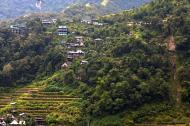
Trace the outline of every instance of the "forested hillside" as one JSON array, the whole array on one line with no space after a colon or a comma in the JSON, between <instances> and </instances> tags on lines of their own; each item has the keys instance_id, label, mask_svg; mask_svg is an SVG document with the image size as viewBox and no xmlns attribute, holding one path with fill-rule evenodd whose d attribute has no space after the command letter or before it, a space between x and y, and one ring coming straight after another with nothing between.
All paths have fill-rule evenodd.
<instances>
[{"instance_id":1,"label":"forested hillside","mask_svg":"<svg viewBox=\"0 0 190 126\"><path fill-rule=\"evenodd\" d=\"M0 2L0 18L3 19L15 18L20 16L27 15L32 13L36 13L45 12L52 13L59 12L59 13L65 10L67 10L67 8L78 5L80 5L84 8L86 4L92 4L92 6L98 6L99 10L99 12L97 12L97 10L92 11L95 13L95 12L103 14L105 14L113 12L113 7L115 8L114 11L114 12L118 12L123 10L128 9L135 7L137 7L150 1L151 0L107 0L109 1L101 0L42 0L42 7L40 11L35 5L37 4L35 4L37 0L32 0L28 1L24 0L4 0ZM103 10L106 10L106 12L102 13ZM102 3L103 2L103 5L101 5ZM104 5L105 2L106 5ZM71 15L70 15L68 16L73 16Z\"/></svg>"},{"instance_id":2,"label":"forested hillside","mask_svg":"<svg viewBox=\"0 0 190 126\"><path fill-rule=\"evenodd\" d=\"M8 29L1 29L1 35L0 33L1 39L0 41L1 45L1 50L0 48L1 53L0 60L1 60L0 64L1 68L0 77L1 85L8 86L19 84L25 84L31 81L35 78L37 77L37 72L39 76L42 72L45 76L47 73L51 73L59 69L60 68L61 62L64 58L64 56L60 54L63 50L62 47L56 47L51 43L52 37L50 36L46 36L43 32L43 28L41 25L39 20L37 21L33 20L33 21L28 22L27 27L31 30L33 30L26 36L22 37L14 34ZM56 54L56 57L52 57L53 54ZM56 58L56 60L55 60L51 58ZM58 49L53 49L56 48Z\"/></svg>"},{"instance_id":3,"label":"forested hillside","mask_svg":"<svg viewBox=\"0 0 190 126\"><path fill-rule=\"evenodd\" d=\"M76 125L82 125L90 123L93 126L120 126L140 124L146 123L151 124L172 124L179 123L186 124L190 122L189 95L190 97L190 59L189 54L190 48L189 44L190 20L190 0L185 0L181 1L177 0L156 0L148 4L139 8L117 14L108 15L97 19L94 24L83 21L74 20L73 22L63 22L59 21L55 24L48 26L44 26L39 19L29 20L26 25L29 31L28 34L23 37L14 34L8 29L1 29L0 34L0 61L0 83L2 87L11 86L25 85L33 81L35 87L39 87L43 92L58 92L62 93L69 92L70 94L77 95L77 98L81 100L80 105L76 103L67 110L67 105L61 104L54 110L53 110L46 116L46 120L49 125L55 125L64 124L69 126ZM61 25L66 25L69 30L68 35L62 36L57 35L57 27ZM84 39L82 45L72 46L76 38L80 36ZM71 56L76 55L76 51L81 53L70 61ZM64 116L64 112L69 113L70 120ZM76 116L72 116L73 112Z\"/></svg>"}]
</instances>

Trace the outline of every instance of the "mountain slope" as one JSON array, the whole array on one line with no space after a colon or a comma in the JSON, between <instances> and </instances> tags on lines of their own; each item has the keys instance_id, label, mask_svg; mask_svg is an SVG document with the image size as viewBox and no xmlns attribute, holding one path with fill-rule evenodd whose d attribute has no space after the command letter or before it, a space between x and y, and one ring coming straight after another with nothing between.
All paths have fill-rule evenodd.
<instances>
[{"instance_id":1,"label":"mountain slope","mask_svg":"<svg viewBox=\"0 0 190 126\"><path fill-rule=\"evenodd\" d=\"M42 5L42 12L59 12L66 9L67 7L75 5L86 5L84 4L90 3L94 5L101 5L106 8L110 7L107 10L107 12L111 12L113 6L117 7L117 11L124 10L122 9L127 9L144 4L146 2L151 1L149 0L107 0L109 1L105 0L44 0L43 4ZM0 18L14 18L18 16L23 15L28 13L39 12L39 11L35 6L35 4L36 0L29 0L31 1L25 0L1 0L0 5Z\"/></svg>"},{"instance_id":2,"label":"mountain slope","mask_svg":"<svg viewBox=\"0 0 190 126\"><path fill-rule=\"evenodd\" d=\"M190 34L190 0L181 1L177 0L157 0L140 8L113 15L110 15L100 18L99 22L106 23L102 26L95 26L92 24L86 24L76 20L72 22L64 22L60 21L58 24L47 27L42 25L39 19L28 20L27 26L30 30L28 35L23 38L14 35L8 30L4 29L0 31L0 70L0 82L1 86L11 86L28 83L35 79L40 79L46 87L43 91L52 92L64 92L69 90L65 87L70 86L77 90L77 95L82 95L81 108L85 120L91 120L92 126L109 126L114 125L119 126L141 124L148 125L152 123L155 125L173 125L176 123L185 124L190 122L190 58ZM51 124L56 126L65 123L64 116L54 111L47 116L47 121ZM58 25L63 24L68 26L70 34L68 36L60 37L50 33L55 33ZM72 47L75 37L80 35L84 37L84 42L82 47ZM77 50L84 51L85 55L78 56L70 62L70 57L68 54ZM64 111L68 108L61 104L56 111ZM58 76L54 77L46 77L54 73L59 72ZM84 60L88 62L85 64L81 64ZM33 108L39 109L38 105ZM80 126L77 121L75 125ZM32 100L27 97L25 100ZM42 97L38 93L37 97ZM33 100L39 100L38 98Z\"/></svg>"}]
</instances>

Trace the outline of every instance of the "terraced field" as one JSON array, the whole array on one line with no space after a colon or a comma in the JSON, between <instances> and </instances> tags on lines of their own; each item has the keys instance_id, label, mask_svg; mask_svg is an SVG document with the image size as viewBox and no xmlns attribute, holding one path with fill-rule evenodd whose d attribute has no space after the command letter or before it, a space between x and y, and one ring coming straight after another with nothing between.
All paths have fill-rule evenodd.
<instances>
[{"instance_id":1,"label":"terraced field","mask_svg":"<svg viewBox=\"0 0 190 126\"><path fill-rule=\"evenodd\" d=\"M74 96L66 95L62 94L64 93L56 92L44 92L40 90L43 88L36 88L28 87L26 88L22 88L17 90L17 91L9 93L1 93L0 96L0 112L9 111L11 110L11 106L10 103L12 102L16 102L16 111L19 115L21 113L25 113L28 115L32 117L37 117L44 118L49 114L52 112L57 112L60 105L64 104L68 104L72 102L79 102L80 100L80 98ZM7 108L7 110L3 110L6 108Z\"/></svg>"}]
</instances>

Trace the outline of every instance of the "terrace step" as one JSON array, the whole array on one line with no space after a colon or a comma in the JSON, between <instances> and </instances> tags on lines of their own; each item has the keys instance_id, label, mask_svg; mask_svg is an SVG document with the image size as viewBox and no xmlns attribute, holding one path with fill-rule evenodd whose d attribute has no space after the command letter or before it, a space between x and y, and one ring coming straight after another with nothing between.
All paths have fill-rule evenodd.
<instances>
[{"instance_id":1,"label":"terrace step","mask_svg":"<svg viewBox=\"0 0 190 126\"><path fill-rule=\"evenodd\" d=\"M0 105L7 105L11 103L9 102L4 102L0 101Z\"/></svg>"},{"instance_id":2,"label":"terrace step","mask_svg":"<svg viewBox=\"0 0 190 126\"><path fill-rule=\"evenodd\" d=\"M67 104L71 102L60 102L62 103L59 102L51 104L49 103L38 103L40 102L36 103L37 102L33 103L35 102L31 102L28 104L23 105L23 109L25 107L29 108L32 107L30 108L34 107L38 108L40 106L42 108L54 108L60 105L61 104Z\"/></svg>"},{"instance_id":3,"label":"terrace step","mask_svg":"<svg viewBox=\"0 0 190 126\"><path fill-rule=\"evenodd\" d=\"M5 107L7 105L0 105L0 109Z\"/></svg>"},{"instance_id":4,"label":"terrace step","mask_svg":"<svg viewBox=\"0 0 190 126\"><path fill-rule=\"evenodd\" d=\"M0 96L0 99L9 99L13 97L10 96Z\"/></svg>"},{"instance_id":5,"label":"terrace step","mask_svg":"<svg viewBox=\"0 0 190 126\"><path fill-rule=\"evenodd\" d=\"M65 93L59 92L38 92L38 94L42 94L51 95L63 95Z\"/></svg>"},{"instance_id":6,"label":"terrace step","mask_svg":"<svg viewBox=\"0 0 190 126\"><path fill-rule=\"evenodd\" d=\"M32 100L31 99L30 104L45 104L46 103L53 104L66 103L70 103L70 101L42 101L38 100L34 101L36 100Z\"/></svg>"},{"instance_id":7,"label":"terrace step","mask_svg":"<svg viewBox=\"0 0 190 126\"><path fill-rule=\"evenodd\" d=\"M26 110L22 109L24 110L20 109L15 111L18 111L16 112L25 113L36 113L34 114L39 113L47 113L48 114L54 110Z\"/></svg>"},{"instance_id":8,"label":"terrace step","mask_svg":"<svg viewBox=\"0 0 190 126\"><path fill-rule=\"evenodd\" d=\"M78 97L66 95L47 95L43 94L45 95L41 94L34 94L33 98L34 97L35 98L36 97L41 98L45 98L49 97L50 98L78 98Z\"/></svg>"},{"instance_id":9,"label":"terrace step","mask_svg":"<svg viewBox=\"0 0 190 126\"><path fill-rule=\"evenodd\" d=\"M13 100L11 99L0 99L0 103L5 102L11 102Z\"/></svg>"},{"instance_id":10,"label":"terrace step","mask_svg":"<svg viewBox=\"0 0 190 126\"><path fill-rule=\"evenodd\" d=\"M37 92L39 91L29 90L27 91L16 91L16 93L20 93L21 94L33 92Z\"/></svg>"},{"instance_id":11,"label":"terrace step","mask_svg":"<svg viewBox=\"0 0 190 126\"><path fill-rule=\"evenodd\" d=\"M30 114L26 113L32 117L42 117L43 118L47 116L49 114Z\"/></svg>"},{"instance_id":12,"label":"terrace step","mask_svg":"<svg viewBox=\"0 0 190 126\"><path fill-rule=\"evenodd\" d=\"M42 101L46 100L44 101L53 101L51 100L56 101L63 101L61 100L67 101L74 100L78 100L81 98L38 98L28 97L24 97L20 99L24 100L35 101L40 101L38 100Z\"/></svg>"},{"instance_id":13,"label":"terrace step","mask_svg":"<svg viewBox=\"0 0 190 126\"><path fill-rule=\"evenodd\" d=\"M0 95L3 96L10 96L11 97L15 96L19 96L24 93L4 93Z\"/></svg>"},{"instance_id":14,"label":"terrace step","mask_svg":"<svg viewBox=\"0 0 190 126\"><path fill-rule=\"evenodd\" d=\"M18 89L21 90L39 90L39 88L33 88L27 87L29 88L25 87L25 88Z\"/></svg>"},{"instance_id":15,"label":"terrace step","mask_svg":"<svg viewBox=\"0 0 190 126\"><path fill-rule=\"evenodd\" d=\"M42 108L28 107L20 107L16 109L19 110L31 110L29 111L34 110L40 110L44 111L45 110L50 111L48 110L52 111L50 110L56 110L56 108Z\"/></svg>"}]
</instances>

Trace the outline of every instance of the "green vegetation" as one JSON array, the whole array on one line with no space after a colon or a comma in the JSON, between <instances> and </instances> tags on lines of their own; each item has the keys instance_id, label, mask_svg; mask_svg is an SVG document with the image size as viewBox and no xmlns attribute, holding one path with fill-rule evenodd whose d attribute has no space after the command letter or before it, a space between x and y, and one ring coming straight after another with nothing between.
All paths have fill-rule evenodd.
<instances>
[{"instance_id":1,"label":"green vegetation","mask_svg":"<svg viewBox=\"0 0 190 126\"><path fill-rule=\"evenodd\" d=\"M22 92L17 98L19 105L19 112L24 112L28 113L32 116L40 115L45 117L48 124L52 126L62 124L70 126L76 125L79 126L90 122L92 126L115 126L132 125L146 123L158 124L165 123L188 123L190 120L189 107L190 85L190 61L189 54L190 50L189 45L190 17L190 1L186 0L181 1L175 0L157 0L140 8L118 14L102 17L98 20L107 24L100 26L89 25L76 21L68 23L59 21L58 23L48 28L41 25L40 21L36 19L28 22L28 26L32 32L23 38L14 35L8 30L1 30L0 48L0 66L1 70L0 75L0 82L1 86L13 86L24 85L35 79L34 83L23 90L37 90L37 93L27 94L23 96ZM68 48L61 42L63 41L67 43L75 41L74 37L79 35L84 36L84 40L85 46L79 48L85 52L85 56L78 57L73 61L71 65L61 69L61 65L68 60L66 60ZM70 34L61 38L51 33L55 31L58 24L67 24ZM175 44L176 48L171 51L167 45L171 43ZM81 64L81 60L87 60L88 64Z\"/></svg>"}]
</instances>

